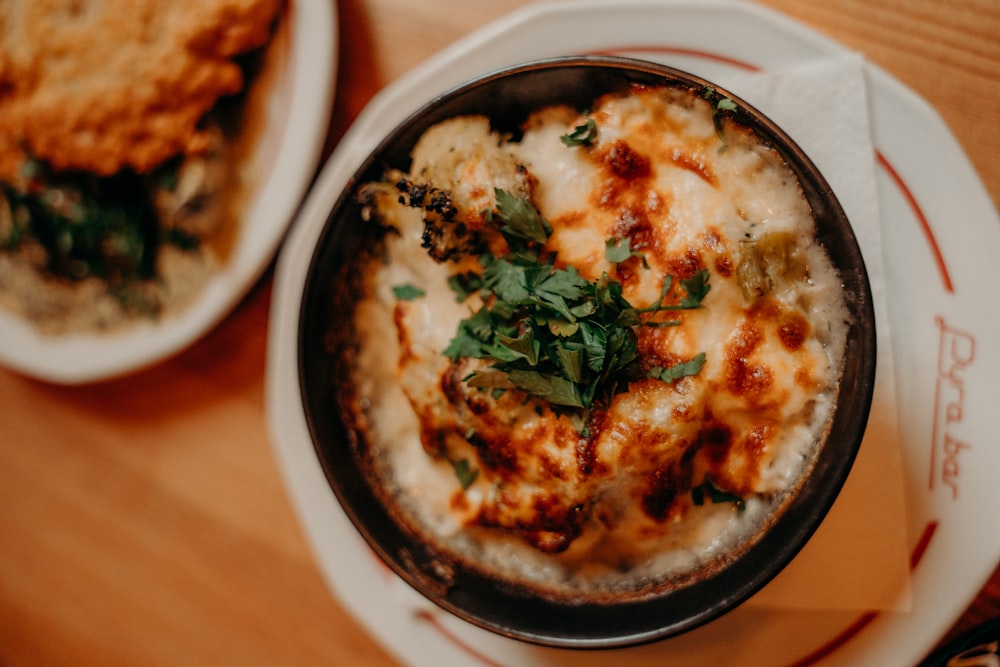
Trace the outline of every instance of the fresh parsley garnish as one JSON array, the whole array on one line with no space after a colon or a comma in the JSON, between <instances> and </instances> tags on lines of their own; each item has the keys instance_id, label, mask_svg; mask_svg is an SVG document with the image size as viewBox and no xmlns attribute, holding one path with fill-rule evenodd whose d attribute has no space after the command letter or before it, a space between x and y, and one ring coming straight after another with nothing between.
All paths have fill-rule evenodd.
<instances>
[{"instance_id":1,"label":"fresh parsley garnish","mask_svg":"<svg viewBox=\"0 0 1000 667\"><path fill-rule=\"evenodd\" d=\"M738 510L742 512L746 509L746 504L744 499L740 496L719 487L712 479L710 475L705 475L703 483L691 489L692 500L694 504L699 506L704 505L707 499L714 504L727 503L733 503Z\"/></svg>"},{"instance_id":2,"label":"fresh parsley garnish","mask_svg":"<svg viewBox=\"0 0 1000 667\"><path fill-rule=\"evenodd\" d=\"M687 294L681 300L678 308L683 309L692 309L701 307L701 302L707 295L710 290L709 275L707 269L702 269L691 276L691 278L681 281L681 285Z\"/></svg>"},{"instance_id":3,"label":"fresh parsley garnish","mask_svg":"<svg viewBox=\"0 0 1000 667\"><path fill-rule=\"evenodd\" d=\"M669 275L665 277L658 300L650 306L637 312L643 313L678 310L691 310L701 308L701 302L710 291L709 276L707 269L701 269L689 278L679 281L686 294L677 305L664 304L663 302L670 293L673 283L673 277ZM675 321L646 323L662 326L667 325L672 326L679 323Z\"/></svg>"},{"instance_id":4,"label":"fresh parsley garnish","mask_svg":"<svg viewBox=\"0 0 1000 667\"><path fill-rule=\"evenodd\" d=\"M641 259L644 267L648 267L645 258L643 254L631 248L631 239L627 237L623 239L619 238L614 238L606 240L605 257L611 264L618 264L627 260L632 257L637 257Z\"/></svg>"},{"instance_id":5,"label":"fresh parsley garnish","mask_svg":"<svg viewBox=\"0 0 1000 667\"><path fill-rule=\"evenodd\" d=\"M668 383L673 382L687 376L692 376L698 374L706 363L706 356L703 352L696 355L689 361L676 364L667 368L659 367L654 367L647 372L647 377L658 379Z\"/></svg>"},{"instance_id":6,"label":"fresh parsley garnish","mask_svg":"<svg viewBox=\"0 0 1000 667\"><path fill-rule=\"evenodd\" d=\"M572 132L560 136L561 142L567 146L588 146L596 140L597 134L597 127L596 122L593 118L588 116L583 124L576 126Z\"/></svg>"},{"instance_id":7,"label":"fresh parsley garnish","mask_svg":"<svg viewBox=\"0 0 1000 667\"><path fill-rule=\"evenodd\" d=\"M396 299L402 301L412 301L422 297L426 294L425 290L412 284L408 283L394 286L391 288Z\"/></svg>"},{"instance_id":8,"label":"fresh parsley garnish","mask_svg":"<svg viewBox=\"0 0 1000 667\"><path fill-rule=\"evenodd\" d=\"M482 277L478 273L472 272L465 273L449 276L448 281L449 286L456 297L456 301L460 303L463 302L483 287Z\"/></svg>"},{"instance_id":9,"label":"fresh parsley garnish","mask_svg":"<svg viewBox=\"0 0 1000 667\"><path fill-rule=\"evenodd\" d=\"M449 460L449 461L463 490L467 490L474 482L478 476L479 470L471 466L468 460L463 458L458 460Z\"/></svg>"},{"instance_id":10,"label":"fresh parsley garnish","mask_svg":"<svg viewBox=\"0 0 1000 667\"><path fill-rule=\"evenodd\" d=\"M525 242L544 243L552 232L550 224L543 218L529 201L522 197L517 197L507 191L497 188L495 192L497 212L487 211L487 222L498 225L502 234L511 246L521 248Z\"/></svg>"},{"instance_id":11,"label":"fresh parsley garnish","mask_svg":"<svg viewBox=\"0 0 1000 667\"><path fill-rule=\"evenodd\" d=\"M711 103L713 108L713 122L716 133L722 143L719 152L724 152L728 147L728 142L723 130L722 120L723 116L723 112L734 112L739 108L733 99L722 95L712 86L706 86L702 93L702 97Z\"/></svg>"},{"instance_id":12,"label":"fresh parsley garnish","mask_svg":"<svg viewBox=\"0 0 1000 667\"><path fill-rule=\"evenodd\" d=\"M490 218L516 251L499 258L488 252L479 257L483 270L478 280L468 275L457 276L451 283L459 298L478 291L484 305L459 323L457 333L443 353L455 362L464 357L485 360L489 365L465 378L470 386L493 391L515 388L557 406L587 410L596 405L607 405L615 394L627 388L628 383L643 377L635 328L639 326L673 326L680 322L656 317L660 312L697 309L710 288L706 269L679 283L684 296L673 294L673 279L667 275L660 298L651 307L636 309L623 296L622 284L604 274L596 282L583 278L572 266L556 267L553 257L543 254L543 245L552 229L528 200L497 190L497 211ZM704 363L702 354L678 369L662 371L665 382L697 372Z\"/></svg>"},{"instance_id":13,"label":"fresh parsley garnish","mask_svg":"<svg viewBox=\"0 0 1000 667\"><path fill-rule=\"evenodd\" d=\"M735 102L730 98L726 97L719 100L716 105L716 110L721 111L736 111L738 108Z\"/></svg>"}]
</instances>

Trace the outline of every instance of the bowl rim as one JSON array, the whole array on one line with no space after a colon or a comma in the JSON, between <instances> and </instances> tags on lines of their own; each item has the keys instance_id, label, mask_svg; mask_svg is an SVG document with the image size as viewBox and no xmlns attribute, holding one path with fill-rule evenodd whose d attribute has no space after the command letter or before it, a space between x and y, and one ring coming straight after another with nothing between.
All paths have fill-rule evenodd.
<instances>
[{"instance_id":1,"label":"bowl rim","mask_svg":"<svg viewBox=\"0 0 1000 667\"><path fill-rule=\"evenodd\" d=\"M612 648L639 644L689 631L731 610L757 592L790 562L822 522L850 472L866 427L874 386L876 350L872 296L861 252L848 220L830 186L803 150L767 116L721 86L671 66L621 56L591 55L544 58L497 69L455 86L429 100L397 124L358 165L329 212L315 244L306 273L297 328L298 381L307 428L326 480L351 523L386 565L417 592L459 618L506 637L562 648ZM351 226L342 220L356 186L389 163L396 165L427 126L450 116L481 89L556 70L593 71L627 82L638 80L703 89L710 86L736 103L736 121L753 128L794 170L814 212L819 242L845 263L840 267L854 321L849 332L844 377L854 379L848 394L857 398L846 418L839 402L833 419L839 447L823 443L808 481L822 475L828 484L808 485L796 492L762 536L715 576L638 600L612 603L568 603L534 597L441 556L432 546L413 539L394 520L361 475L344 475L339 472L354 465L355 434L347 433L337 410L321 410L310 401L316 390L331 391L324 364L315 363L322 321L315 298L318 278L347 259L351 251L342 243ZM339 431L346 446L329 449L327 435ZM591 101L606 90L586 91Z\"/></svg>"}]
</instances>

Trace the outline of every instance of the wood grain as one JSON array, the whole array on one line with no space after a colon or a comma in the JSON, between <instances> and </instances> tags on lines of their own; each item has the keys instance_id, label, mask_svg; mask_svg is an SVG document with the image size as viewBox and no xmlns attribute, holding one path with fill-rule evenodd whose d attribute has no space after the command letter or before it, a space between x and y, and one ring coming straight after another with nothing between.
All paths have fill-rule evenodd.
<instances>
[{"instance_id":1,"label":"wood grain","mask_svg":"<svg viewBox=\"0 0 1000 667\"><path fill-rule=\"evenodd\" d=\"M272 454L264 413L264 371L271 275L267 274L231 316L196 345L165 363L126 378L84 387L56 387L0 370L0 629L0 665L394 665L394 661L345 611L327 589L295 517ZM997 204L1000 200L1000 4L992 0L763 0L763 4L785 13L859 52L925 97L943 117L970 158ZM327 143L328 153L374 93L452 41L527 2L523 0L422 0L344 0L338 3L341 41L337 99ZM998 572L945 638L1000 613L1000 576Z\"/></svg>"}]
</instances>

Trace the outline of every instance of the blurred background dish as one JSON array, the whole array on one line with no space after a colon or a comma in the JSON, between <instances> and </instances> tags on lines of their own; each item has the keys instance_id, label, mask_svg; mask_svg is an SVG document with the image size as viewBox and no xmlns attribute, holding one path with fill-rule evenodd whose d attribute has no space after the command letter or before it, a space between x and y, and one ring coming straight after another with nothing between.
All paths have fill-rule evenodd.
<instances>
[{"instance_id":1,"label":"blurred background dish","mask_svg":"<svg viewBox=\"0 0 1000 667\"><path fill-rule=\"evenodd\" d=\"M254 135L239 158L238 170L243 181L233 240L221 261L214 267L197 294L183 308L159 318L137 317L135 323L105 331L70 331L53 334L42 333L18 313L0 309L0 363L27 375L55 383L80 384L125 374L164 359L190 345L227 315L266 270L310 183L323 150L335 90L337 46L336 12L333 4L322 0L289 0L266 47L266 56L246 92L246 105L251 114L245 120L245 133Z\"/></svg>"}]
</instances>

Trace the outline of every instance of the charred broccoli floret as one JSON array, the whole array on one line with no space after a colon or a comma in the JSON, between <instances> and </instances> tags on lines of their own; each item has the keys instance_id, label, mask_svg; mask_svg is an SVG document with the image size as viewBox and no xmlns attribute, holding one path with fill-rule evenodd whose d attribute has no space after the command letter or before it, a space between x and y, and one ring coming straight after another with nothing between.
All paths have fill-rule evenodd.
<instances>
[{"instance_id":1,"label":"charred broccoli floret","mask_svg":"<svg viewBox=\"0 0 1000 667\"><path fill-rule=\"evenodd\" d=\"M482 236L457 217L458 210L454 205L448 192L427 184L417 183L407 178L400 178L396 183L396 188L399 193L398 203L414 208L423 209L424 230L422 236L422 246L434 260L440 262L453 261L470 254L477 254L486 247Z\"/></svg>"}]
</instances>

